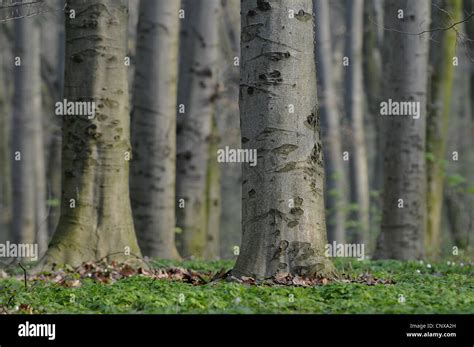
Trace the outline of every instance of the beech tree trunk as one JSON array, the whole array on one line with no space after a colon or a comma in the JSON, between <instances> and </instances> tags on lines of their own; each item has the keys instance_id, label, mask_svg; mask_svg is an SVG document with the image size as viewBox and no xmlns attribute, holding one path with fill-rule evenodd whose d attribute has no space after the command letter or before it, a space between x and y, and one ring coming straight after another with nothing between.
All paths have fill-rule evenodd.
<instances>
[{"instance_id":1,"label":"beech tree trunk","mask_svg":"<svg viewBox=\"0 0 474 347\"><path fill-rule=\"evenodd\" d=\"M44 215L41 204L46 203L42 198L44 186L38 185L38 182L44 182L44 172L41 167L44 156L42 141L41 83L40 68L40 32L36 18L30 17L15 20L15 58L18 65L14 67L15 78L12 132L12 168L13 204L12 227L13 238L16 243L39 243L39 251L44 251L45 244L44 235L38 232L38 228Z\"/></svg>"},{"instance_id":2,"label":"beech tree trunk","mask_svg":"<svg viewBox=\"0 0 474 347\"><path fill-rule=\"evenodd\" d=\"M127 2L123 0L69 0L66 15L66 53L65 98L70 102L86 101L96 103L95 117L73 115L63 116L62 166L63 174L63 189L60 221L43 261L44 266L52 263L77 265L85 261L95 261L104 258L120 261L133 260L133 255L140 255L133 224L128 185L129 169L129 160L131 153L127 71L124 61L126 54L127 12ZM71 19L72 9L76 17Z\"/></svg>"},{"instance_id":3,"label":"beech tree trunk","mask_svg":"<svg viewBox=\"0 0 474 347\"><path fill-rule=\"evenodd\" d=\"M234 277L251 276L257 278L272 276L280 271L310 277L331 274L334 270L332 263L325 256L325 247L327 243L324 198L324 170L316 87L313 35L313 8L311 0L277 1L258 1L242 0L241 69L240 102L242 142L244 149L257 151L258 159L257 166L243 163L242 208L243 218L241 251L233 271Z\"/></svg>"},{"instance_id":4,"label":"beech tree trunk","mask_svg":"<svg viewBox=\"0 0 474 347\"><path fill-rule=\"evenodd\" d=\"M238 58L240 63L240 0L225 0L223 4L223 14L220 19L219 24L221 55L220 62L219 81L223 88L217 101L217 124L219 131L220 148L241 148L239 104L239 88L240 66L235 64L235 58ZM235 258L235 249L241 245L241 203L242 199L241 188L241 178L242 172L241 163L220 163L221 205L222 205L220 223L220 256L226 259Z\"/></svg>"},{"instance_id":5,"label":"beech tree trunk","mask_svg":"<svg viewBox=\"0 0 474 347\"><path fill-rule=\"evenodd\" d=\"M429 155L427 162L427 206L428 210L427 226L425 238L425 246L428 256L438 257L441 247L441 221L446 164L444 160L453 160L446 157L446 147L451 110L451 98L453 86L455 66L453 64L453 58L456 54L457 40L457 34L455 30L442 30L437 37L439 43L436 50L432 49L433 63L433 72L431 78L431 101L429 109L427 125L427 151ZM462 14L462 0L444 0L441 6L450 14L449 18L445 13L441 12L434 16L435 22L434 27L441 27L450 25L461 20ZM441 19L447 16L447 20Z\"/></svg>"},{"instance_id":6,"label":"beech tree trunk","mask_svg":"<svg viewBox=\"0 0 474 347\"><path fill-rule=\"evenodd\" d=\"M137 47L132 122L133 161L131 167L130 187L134 221L140 247L144 255L167 259L178 259L179 256L174 243L175 227L175 184L176 162L176 132L179 32L179 16L180 2L173 0L151 1L142 0L140 4L140 10L137 35L138 41Z\"/></svg>"},{"instance_id":7,"label":"beech tree trunk","mask_svg":"<svg viewBox=\"0 0 474 347\"><path fill-rule=\"evenodd\" d=\"M10 228L12 208L11 159L12 153L10 144L11 134L11 125L12 121L11 112L11 78L7 78L6 69L7 58L4 53L0 54L0 164L1 162L0 171L0 241L3 242L10 238ZM0 26L0 40L2 47L10 49L5 31L5 26ZM9 67L8 71L12 70Z\"/></svg>"},{"instance_id":8,"label":"beech tree trunk","mask_svg":"<svg viewBox=\"0 0 474 347\"><path fill-rule=\"evenodd\" d=\"M427 89L427 80L429 35L409 35L397 32L395 30L412 33L418 33L429 29L431 2L427 0L412 1L408 0L397 1L387 0L385 4L385 27L392 29L385 32L385 44L383 56L383 65L385 73L384 84L384 97L386 101L390 98L397 102L412 101L420 103L420 116L417 120L410 115L388 115L383 117L386 140L384 158L384 193L381 230L375 254L375 258L390 258L403 260L416 259L423 256L423 237L426 227L426 176L425 153ZM399 8L404 10L404 19L398 19Z\"/></svg>"},{"instance_id":9,"label":"beech tree trunk","mask_svg":"<svg viewBox=\"0 0 474 347\"><path fill-rule=\"evenodd\" d=\"M444 206L449 224L452 242L452 246L456 246L460 250L467 251L469 244L469 239L474 237L474 195L468 190L474 181L474 172L472 164L474 160L474 154L472 150L474 143L472 136L473 122L470 96L472 87L470 83L470 75L472 66L468 44L460 40L455 56L459 58L459 65L455 67L452 96L450 107L451 116L449 124L449 132L447 138L446 156L447 160L444 195ZM466 34L466 25L459 25L458 30L461 34ZM453 160L454 151L458 156L457 160ZM450 249L450 256L453 250Z\"/></svg>"},{"instance_id":10,"label":"beech tree trunk","mask_svg":"<svg viewBox=\"0 0 474 347\"><path fill-rule=\"evenodd\" d=\"M383 35L384 31L383 22L383 5L382 1L369 1L364 1L364 28L363 49L364 55L363 59L364 93L366 101L366 111L369 117L367 118L365 131L367 147L367 159L369 174L370 204L370 241L369 239L370 248L365 250L373 254L376 238L380 231L382 204L381 194L383 181L383 152L384 140L382 128L382 120L379 113L379 106L382 99L381 91L382 71L382 66L381 51L383 43Z\"/></svg>"},{"instance_id":11,"label":"beech tree trunk","mask_svg":"<svg viewBox=\"0 0 474 347\"><path fill-rule=\"evenodd\" d=\"M194 256L198 258L204 258L206 246L208 221L207 205L209 148L212 135L212 120L216 109L217 87L216 77L217 73L216 68L219 56L218 37L218 20L220 13L220 0L209 0L193 1L185 1L185 17L183 21L182 42L181 46L186 53L181 63L178 102L178 108L184 107L185 113L178 114L177 137L177 224L181 231L178 237L178 245L180 253L184 257ZM184 199L184 208L179 202Z\"/></svg>"},{"instance_id":12,"label":"beech tree trunk","mask_svg":"<svg viewBox=\"0 0 474 347\"><path fill-rule=\"evenodd\" d=\"M340 116L337 104L337 98L333 80L331 32L329 6L329 0L316 0L315 5L316 31L317 36L316 41L317 68L319 79L323 93L319 93L319 98L322 109L322 123L327 128L327 132L324 137L325 158L326 170L327 207L329 214L328 228L331 241L335 241L341 244L345 242L345 231L347 200L347 196L346 191L347 187L346 176L344 168L341 137Z\"/></svg>"},{"instance_id":13,"label":"beech tree trunk","mask_svg":"<svg viewBox=\"0 0 474 347\"><path fill-rule=\"evenodd\" d=\"M64 78L64 53L65 47L64 36L65 32L64 23L64 12L65 0L52 0L51 5L52 11L41 15L41 54L42 56L41 65L43 84L43 100L45 136L46 166L47 175L46 184L48 224L48 237L52 236L58 223L60 214L61 184L61 117L54 114L55 103L63 100Z\"/></svg>"},{"instance_id":14,"label":"beech tree trunk","mask_svg":"<svg viewBox=\"0 0 474 347\"><path fill-rule=\"evenodd\" d=\"M365 244L368 250L370 222L369 217L370 200L369 195L367 152L365 140L363 77L362 63L363 43L363 20L364 0L353 0L348 2L349 6L347 14L348 20L347 50L346 54L349 59L349 64L347 68L347 110L350 120L352 137L350 158L351 170L351 200L357 207L355 215L357 216L357 226L355 229L355 239L357 243Z\"/></svg>"}]
</instances>

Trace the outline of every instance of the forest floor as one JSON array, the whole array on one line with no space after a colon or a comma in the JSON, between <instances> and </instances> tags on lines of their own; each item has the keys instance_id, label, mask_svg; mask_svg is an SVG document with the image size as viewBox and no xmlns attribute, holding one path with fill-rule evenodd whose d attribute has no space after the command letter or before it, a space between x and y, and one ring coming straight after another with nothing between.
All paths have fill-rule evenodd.
<instances>
[{"instance_id":1,"label":"forest floor","mask_svg":"<svg viewBox=\"0 0 474 347\"><path fill-rule=\"evenodd\" d=\"M234 261L215 261L211 262L193 261L176 262L164 261L151 262L154 271L142 269L138 271L122 266L109 266L105 264L86 264L79 268L25 277L21 268L15 268L7 273L0 269L0 313L14 314L43 313L100 313L104 314L127 313L173 314L180 313L229 313L236 314L259 313L461 313L474 313L474 263L445 262L441 263L382 261L364 261L336 259L335 263L340 273L345 275L346 281L321 281L312 285L299 278L285 279L279 282L284 284L255 283L250 278L244 283L229 282L223 278L226 271L232 268Z\"/></svg>"}]
</instances>

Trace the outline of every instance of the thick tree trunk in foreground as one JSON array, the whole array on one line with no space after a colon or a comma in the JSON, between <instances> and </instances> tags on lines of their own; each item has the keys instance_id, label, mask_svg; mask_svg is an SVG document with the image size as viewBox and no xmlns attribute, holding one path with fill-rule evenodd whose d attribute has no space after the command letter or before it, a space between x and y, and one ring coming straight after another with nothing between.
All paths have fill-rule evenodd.
<instances>
[{"instance_id":1,"label":"thick tree trunk in foreground","mask_svg":"<svg viewBox=\"0 0 474 347\"><path fill-rule=\"evenodd\" d=\"M420 102L420 118L414 119L412 115L387 115L383 117L386 141L384 157L384 197L381 235L379 236L375 258L393 258L402 260L415 259L423 256L423 238L426 222L426 191L425 146L427 87L427 79L429 35L407 35L391 31L386 32L383 62L386 73L384 89L385 101L389 99L398 102ZM429 29L431 2L427 0L412 1L408 0L399 1L387 0L385 6L385 27L404 32L417 33ZM404 20L397 19L397 9L404 9Z\"/></svg>"},{"instance_id":2,"label":"thick tree trunk in foreground","mask_svg":"<svg viewBox=\"0 0 474 347\"><path fill-rule=\"evenodd\" d=\"M331 43L329 4L329 0L316 0L315 5L316 31L317 36L316 43L317 64L319 80L324 93L319 93L319 97L322 108L322 123L326 125L327 129L327 134L323 137L326 141L324 148L326 149L325 162L327 169L326 184L329 215L328 228L331 232L329 233L331 240L340 243L345 243L345 231L347 195L346 193L347 185L343 159L341 136L340 117L337 105L336 94L333 79L332 59L331 55L333 51Z\"/></svg>"},{"instance_id":3,"label":"thick tree trunk in foreground","mask_svg":"<svg viewBox=\"0 0 474 347\"><path fill-rule=\"evenodd\" d=\"M128 188L129 164L127 159L131 152L129 136L130 132L127 72L124 60L126 54L127 2L123 0L70 0L68 4L68 11L75 10L75 18L66 17L66 56L65 99L73 102L84 101L96 103L95 116L91 120L86 116L73 115L63 116L63 144L62 151L63 173L63 189L60 221L48 251L43 260L48 264L55 263L76 265L86 261L95 261L105 257L121 261L132 259L127 253L140 255L134 231Z\"/></svg>"},{"instance_id":4,"label":"thick tree trunk in foreground","mask_svg":"<svg viewBox=\"0 0 474 347\"><path fill-rule=\"evenodd\" d=\"M258 158L257 166L243 163L243 237L241 251L232 274L238 277L244 275L259 278L275 275L278 271L311 277L330 274L334 269L331 262L325 257L325 247L327 243L324 201L324 171L316 88L316 78L314 58L312 1L308 0L258 2L247 0L242 2L241 71L240 102L242 139L243 147L248 150L257 150ZM295 16L290 19L289 10L294 10Z\"/></svg>"},{"instance_id":5,"label":"thick tree trunk in foreground","mask_svg":"<svg viewBox=\"0 0 474 347\"><path fill-rule=\"evenodd\" d=\"M349 1L348 18L348 26L349 34L347 37L347 55L350 59L347 74L347 110L351 125L352 140L351 143L351 156L350 160L351 166L351 201L358 206L355 214L357 217L357 226L355 229L355 238L356 242L364 244L368 248L370 222L369 219L369 210L370 206L368 176L367 153L365 140L364 121L364 104L362 58L363 40L363 18L364 0L354 0Z\"/></svg>"},{"instance_id":6,"label":"thick tree trunk in foreground","mask_svg":"<svg viewBox=\"0 0 474 347\"><path fill-rule=\"evenodd\" d=\"M178 238L179 251L183 257L194 256L200 258L205 256L207 237L207 183L209 152L209 147L212 135L212 119L216 109L217 75L216 67L219 55L218 38L218 21L220 10L220 0L207 0L195 1L191 0L185 3L186 18L183 22L182 45L185 55L181 64L179 88L179 105L185 106L185 114L178 114L177 139L177 225L182 230ZM184 199L184 209L180 204L180 199Z\"/></svg>"},{"instance_id":7,"label":"thick tree trunk in foreground","mask_svg":"<svg viewBox=\"0 0 474 347\"><path fill-rule=\"evenodd\" d=\"M39 177L40 161L44 160L42 149L41 104L40 50L39 29L35 18L22 18L15 21L15 57L19 58L20 65L15 67L15 83L12 130L12 151L11 155L12 161L13 208L12 225L13 240L18 243L33 243L40 242L39 248L44 250L44 239L38 233L38 220L42 215L42 211L38 209L40 205L40 197L37 193L37 182L45 179Z\"/></svg>"},{"instance_id":8,"label":"thick tree trunk in foreground","mask_svg":"<svg viewBox=\"0 0 474 347\"><path fill-rule=\"evenodd\" d=\"M167 259L175 259L179 258L174 242L175 228L175 183L176 161L176 122L179 34L179 16L180 2L173 0L151 1L142 0L140 6L134 97L133 101L132 130L133 158L131 165L130 190L135 226L140 247L144 255Z\"/></svg>"},{"instance_id":9,"label":"thick tree trunk in foreground","mask_svg":"<svg viewBox=\"0 0 474 347\"><path fill-rule=\"evenodd\" d=\"M457 34L455 30L444 30L434 34L438 43L437 49L432 49L433 63L433 72L431 84L431 101L428 115L427 128L426 149L429 154L427 162L427 225L425 237L425 248L428 255L434 257L438 257L441 246L441 221L446 164L445 164L446 156L446 147L451 109L450 110L455 68L453 64L453 58L456 54L457 40ZM438 19L433 27L441 27L450 25L461 20L462 14L462 0L444 0L443 7L450 15L440 12L434 18ZM446 17L447 21L440 19Z\"/></svg>"}]
</instances>

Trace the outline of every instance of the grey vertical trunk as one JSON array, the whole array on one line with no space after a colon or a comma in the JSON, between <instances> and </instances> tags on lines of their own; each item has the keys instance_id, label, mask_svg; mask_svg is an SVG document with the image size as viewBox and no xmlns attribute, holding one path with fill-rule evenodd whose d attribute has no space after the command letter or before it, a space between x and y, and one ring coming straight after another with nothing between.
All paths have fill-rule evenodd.
<instances>
[{"instance_id":1,"label":"grey vertical trunk","mask_svg":"<svg viewBox=\"0 0 474 347\"><path fill-rule=\"evenodd\" d=\"M346 191L347 187L346 176L344 167L341 138L340 116L337 104L336 93L333 81L331 31L329 9L329 0L316 0L315 5L316 31L317 36L316 41L317 67L319 79L323 92L319 94L319 98L322 108L322 123L326 126L327 132L324 137L324 141L326 171L327 207L329 211L329 233L331 240L341 243L345 243L345 229L346 215L345 211L347 200Z\"/></svg>"},{"instance_id":2,"label":"grey vertical trunk","mask_svg":"<svg viewBox=\"0 0 474 347\"><path fill-rule=\"evenodd\" d=\"M364 0L354 0L348 2L349 6L347 16L348 20L347 51L346 53L349 58L349 65L347 69L347 110L351 125L352 140L351 145L351 156L350 160L351 166L351 194L352 202L357 205L356 215L357 217L357 225L355 238L358 243L364 243L368 249L369 233L369 193L367 157L367 152L365 140L363 78L362 62L363 34L363 18Z\"/></svg>"},{"instance_id":3,"label":"grey vertical trunk","mask_svg":"<svg viewBox=\"0 0 474 347\"><path fill-rule=\"evenodd\" d=\"M316 89L316 77L314 55L313 9L311 0L281 1L254 1L246 0L242 2L241 70L240 101L242 143L245 150L257 150L258 163L252 167L249 162L243 164L242 206L243 220L242 230L243 236L241 250L233 272L235 276L252 276L258 278L271 276L280 271L311 277L333 273L332 263L325 257L325 247L327 243L324 201L324 170Z\"/></svg>"},{"instance_id":4,"label":"grey vertical trunk","mask_svg":"<svg viewBox=\"0 0 474 347\"><path fill-rule=\"evenodd\" d=\"M220 136L220 148L241 148L239 105L239 81L240 67L235 65L235 58L240 59L240 0L225 0L223 4L223 14L220 19L219 24L221 55L220 62L219 81L223 88L217 101L217 124ZM220 257L225 258L235 258L235 247L240 246L241 240L241 163L220 163L221 177L220 181L221 187L221 202L222 206L220 224Z\"/></svg>"},{"instance_id":5,"label":"grey vertical trunk","mask_svg":"<svg viewBox=\"0 0 474 347\"><path fill-rule=\"evenodd\" d=\"M11 161L12 153L10 145L11 133L11 87L12 83L6 71L11 71L11 57L7 58L5 52L0 53L0 161L1 165L0 170L0 241L6 241L10 236L10 226L12 209L11 174ZM5 50L10 51L10 47L6 33L6 24L0 27L0 44Z\"/></svg>"},{"instance_id":6,"label":"grey vertical trunk","mask_svg":"<svg viewBox=\"0 0 474 347\"><path fill-rule=\"evenodd\" d=\"M201 1L186 1L185 11L187 17L183 20L182 45L184 55L181 63L179 89L179 107L184 106L185 110L184 114L178 114L177 137L177 225L182 231L178 238L181 255L185 257L193 256L204 257L206 245L207 225L207 203L206 190L210 142L212 129L212 118L216 109L217 84L216 79L217 73L216 68L219 56L218 37L218 21L220 10L220 0L203 0ZM184 209L179 202L184 199Z\"/></svg>"},{"instance_id":7,"label":"grey vertical trunk","mask_svg":"<svg viewBox=\"0 0 474 347\"><path fill-rule=\"evenodd\" d=\"M408 35L396 32L394 30L412 33L417 33L429 29L431 8L431 2L427 0L412 1L406 0L401 1L387 0L385 4L385 27L392 29L385 32L385 44L383 56L383 64L386 75L384 79L384 101L392 100L398 102L418 102L420 106L420 116L417 120L411 115L387 115L383 117L386 140L384 158L384 193L382 223L375 256L379 258L392 258L404 260L415 259L423 256L423 236L426 224L426 188L425 145L427 90L427 79L429 35ZM399 8L404 10L404 20L397 19Z\"/></svg>"},{"instance_id":8,"label":"grey vertical trunk","mask_svg":"<svg viewBox=\"0 0 474 347\"><path fill-rule=\"evenodd\" d=\"M134 221L140 247L145 255L167 259L175 259L179 257L174 243L175 225L175 183L176 161L176 133L179 26L178 12L181 2L172 0L150 1L141 1L137 37L136 71L134 89L132 125L133 160L131 166L130 187Z\"/></svg>"},{"instance_id":9,"label":"grey vertical trunk","mask_svg":"<svg viewBox=\"0 0 474 347\"><path fill-rule=\"evenodd\" d=\"M127 2L123 0L69 0L66 15L66 53L65 98L71 102L95 102L95 116L74 114L63 117L62 165L63 175L63 188L60 220L49 249L43 260L43 264L47 266L53 263L77 265L85 261L95 261L103 258L114 259L120 261L133 260L135 255L140 255L134 231L130 202L128 181L129 175L129 159L131 152L127 70L123 60L126 55L127 18ZM72 10L75 11L75 18L71 18Z\"/></svg>"},{"instance_id":10,"label":"grey vertical trunk","mask_svg":"<svg viewBox=\"0 0 474 347\"><path fill-rule=\"evenodd\" d=\"M470 96L472 86L470 84L470 71L472 65L468 44L459 44L456 55L459 59L459 65L455 67L452 96L450 107L451 118L449 124L449 130L447 138L446 157L446 171L444 195L444 203L453 245L462 250L467 250L469 245L469 239L474 237L474 195L469 192L469 187L474 181L474 171L471 166L474 161L474 142L472 136L472 113ZM458 29L460 33L466 34L465 25L460 25ZM458 160L453 160L454 151L458 156Z\"/></svg>"},{"instance_id":11,"label":"grey vertical trunk","mask_svg":"<svg viewBox=\"0 0 474 347\"><path fill-rule=\"evenodd\" d=\"M382 72L381 57L381 52L383 36L383 2L379 0L377 1L364 1L364 28L363 49L364 55L363 64L364 88L366 99L366 111L369 116L366 123L366 137L369 174L370 204L370 238L369 243L372 244L380 229L380 218L382 206L381 195L383 180L383 149L384 141L382 130L382 120L379 113L379 106L382 98L381 91ZM373 251L372 246L369 251Z\"/></svg>"},{"instance_id":12,"label":"grey vertical trunk","mask_svg":"<svg viewBox=\"0 0 474 347\"><path fill-rule=\"evenodd\" d=\"M48 173L46 182L48 205L48 235L52 236L59 220L60 212L61 184L61 117L54 113L55 107L55 103L62 101L64 83L64 10L65 0L53 0L51 4L53 12L42 14L41 21L42 64L41 64L43 83L43 103L45 122L45 132L46 154L47 162L45 163Z\"/></svg>"},{"instance_id":13,"label":"grey vertical trunk","mask_svg":"<svg viewBox=\"0 0 474 347\"><path fill-rule=\"evenodd\" d=\"M15 57L21 58L21 65L15 67L15 86L13 112L12 137L12 151L11 155L12 161L13 209L12 229L14 240L18 243L33 243L41 241L40 248L45 247L41 235L37 235L38 227L38 217L41 217L42 211L38 211L40 200L40 195L36 193L36 185L41 169L39 162L44 160L42 150L37 146L42 146L41 138L41 88L40 65L40 43L39 28L35 17L15 20Z\"/></svg>"}]
</instances>

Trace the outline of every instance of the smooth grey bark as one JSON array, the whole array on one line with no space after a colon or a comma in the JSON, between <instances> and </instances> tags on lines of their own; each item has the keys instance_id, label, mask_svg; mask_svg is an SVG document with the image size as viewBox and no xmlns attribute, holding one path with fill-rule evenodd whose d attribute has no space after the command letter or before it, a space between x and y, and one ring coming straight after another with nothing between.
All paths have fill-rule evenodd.
<instances>
[{"instance_id":1,"label":"smooth grey bark","mask_svg":"<svg viewBox=\"0 0 474 347\"><path fill-rule=\"evenodd\" d=\"M138 42L137 38L139 11L141 0L128 0L128 25L127 56L130 60L130 64L128 67L128 75L129 85L134 86L135 81L134 81L136 73L135 69L137 64L136 63L136 54ZM133 105L133 98L134 88L129 88L130 102ZM180 0L176 1L180 3Z\"/></svg>"},{"instance_id":2,"label":"smooth grey bark","mask_svg":"<svg viewBox=\"0 0 474 347\"><path fill-rule=\"evenodd\" d=\"M415 259L423 256L423 237L426 226L426 179L425 146L427 91L427 80L429 35L406 35L392 30L416 33L429 29L431 8L431 2L427 0L412 1L406 0L399 1L387 0L385 4L385 27L392 29L385 32L385 45L383 55L383 68L385 72L384 85L384 100L391 99L398 102L413 101L420 103L420 119L415 119L411 116L383 116L385 142L384 165L384 194L381 230L375 254L375 258L391 258L403 260ZM398 9L404 9L404 20L397 19ZM403 208L398 207L399 199L403 199Z\"/></svg>"},{"instance_id":3,"label":"smooth grey bark","mask_svg":"<svg viewBox=\"0 0 474 347\"><path fill-rule=\"evenodd\" d=\"M369 243L371 246L375 244L375 240L380 230L382 203L381 195L383 180L383 150L384 140L382 130L382 120L379 113L379 106L382 99L381 91L382 69L381 49L383 44L383 1L378 0L376 1L364 1L364 25L363 50L364 54L363 65L364 92L366 103L366 111L368 115L365 132L366 138L369 175L370 203L370 239ZM373 247L370 247L370 252L373 253Z\"/></svg>"},{"instance_id":4,"label":"smooth grey bark","mask_svg":"<svg viewBox=\"0 0 474 347\"><path fill-rule=\"evenodd\" d=\"M177 239L180 253L183 257L194 256L200 258L205 256L207 228L207 182L209 150L212 128L212 119L216 110L217 88L217 67L219 55L218 38L218 19L220 15L220 0L185 1L185 18L182 23L181 46L183 54L180 68L178 101L179 107L184 106L185 114L178 114L177 135L177 197L178 201L177 214L177 226L182 230ZM180 207L180 199L184 200L184 208Z\"/></svg>"},{"instance_id":5,"label":"smooth grey bark","mask_svg":"<svg viewBox=\"0 0 474 347\"><path fill-rule=\"evenodd\" d=\"M335 241L341 244L345 242L345 231L347 196L346 192L347 186L345 170L343 159L341 136L340 116L337 104L337 98L333 78L332 57L331 30L329 8L329 0L318 0L314 2L315 6L316 30L317 37L316 42L317 68L319 79L323 93L319 92L319 98L322 111L322 123L328 132L323 136L323 142L325 151L327 202L327 207L329 211L328 233L330 237L330 241Z\"/></svg>"},{"instance_id":6,"label":"smooth grey bark","mask_svg":"<svg viewBox=\"0 0 474 347\"><path fill-rule=\"evenodd\" d=\"M235 65L235 58L240 59L240 0L224 0L223 5L223 14L219 19L220 45L220 57L219 79L222 89L217 100L217 115L216 119L220 137L219 148L241 148L239 101L239 81L240 67ZM235 258L235 247L239 247L241 243L241 202L242 198L241 185L241 178L242 172L241 163L220 163L221 204L220 233L220 257L226 259Z\"/></svg>"},{"instance_id":7,"label":"smooth grey bark","mask_svg":"<svg viewBox=\"0 0 474 347\"><path fill-rule=\"evenodd\" d=\"M15 78L12 133L12 151L11 155L12 167L13 210L12 221L12 228L13 238L16 243L39 243L39 249L43 251L45 246L42 234L38 234L39 218L42 218L41 203L41 192L37 193L37 189L41 190L42 186L37 186L37 181L43 181L44 177L40 178L41 166L40 162L44 160L44 154L42 150L41 101L40 50L40 38L37 20L33 17L15 20L14 26L15 32L15 56L21 59L21 65L15 67Z\"/></svg>"},{"instance_id":8,"label":"smooth grey bark","mask_svg":"<svg viewBox=\"0 0 474 347\"><path fill-rule=\"evenodd\" d=\"M46 183L48 224L48 235L52 236L59 220L60 212L61 186L61 118L54 113L55 103L63 100L64 76L64 51L65 47L64 36L64 12L65 0L55 0L50 2L52 12L48 12L40 16L41 22L41 48L42 62L41 66L43 85L43 105L45 122L43 122L45 129L45 142L47 177Z\"/></svg>"},{"instance_id":9,"label":"smooth grey bark","mask_svg":"<svg viewBox=\"0 0 474 347\"><path fill-rule=\"evenodd\" d=\"M363 20L364 0L353 0L348 2L349 7L347 14L348 23L347 48L346 54L349 59L349 65L347 68L347 87L346 98L347 110L351 126L351 155L350 159L351 169L351 201L358 206L355 214L357 217L357 227L355 230L355 238L356 242L365 244L367 250L368 249L370 225L369 214L370 205L368 177L367 151L365 139L363 77L362 61L363 47Z\"/></svg>"},{"instance_id":10,"label":"smooth grey bark","mask_svg":"<svg viewBox=\"0 0 474 347\"><path fill-rule=\"evenodd\" d=\"M334 270L332 263L325 257L325 247L327 243L324 198L324 169L316 88L316 75L313 38L313 15L312 0L281 1L254 1L246 0L241 2L242 8L240 109L241 119L242 143L245 150L257 150L258 161L256 166L243 163L242 209L243 217L241 250L233 271L234 277L251 276L257 278L272 276L281 271L309 277L331 274ZM289 16L290 10L294 11L295 17Z\"/></svg>"},{"instance_id":11,"label":"smooth grey bark","mask_svg":"<svg viewBox=\"0 0 474 347\"><path fill-rule=\"evenodd\" d=\"M95 117L91 118L77 115L63 117L62 165L63 177L63 189L60 222L41 265L49 267L52 263L78 265L85 261L95 261L105 258L118 261L135 260L134 255L140 256L133 225L129 194L129 162L127 158L131 152L127 71L124 61L126 54L127 20L127 2L123 0L68 0L67 14L74 9L76 18L66 15L66 46L65 98L71 102L83 101L96 103ZM71 199L75 199L75 207L71 207Z\"/></svg>"},{"instance_id":12,"label":"smooth grey bark","mask_svg":"<svg viewBox=\"0 0 474 347\"><path fill-rule=\"evenodd\" d=\"M133 160L131 164L130 190L135 227L140 247L144 255L166 259L179 259L174 241L175 229L175 193L176 147L177 86L178 70L179 26L178 12L180 8L180 2L175 0L151 1L141 1L137 35L138 41L137 46L132 121Z\"/></svg>"},{"instance_id":13,"label":"smooth grey bark","mask_svg":"<svg viewBox=\"0 0 474 347\"><path fill-rule=\"evenodd\" d=\"M0 55L0 162L1 166L0 171L0 241L4 242L10 237L10 227L12 208L11 177L11 149L10 144L11 134L10 130L11 124L11 78L7 78L6 67L7 62L10 61L7 71L11 70L11 61L3 52ZM0 26L0 46L7 50L10 50L8 39L6 33L6 25Z\"/></svg>"}]
</instances>

